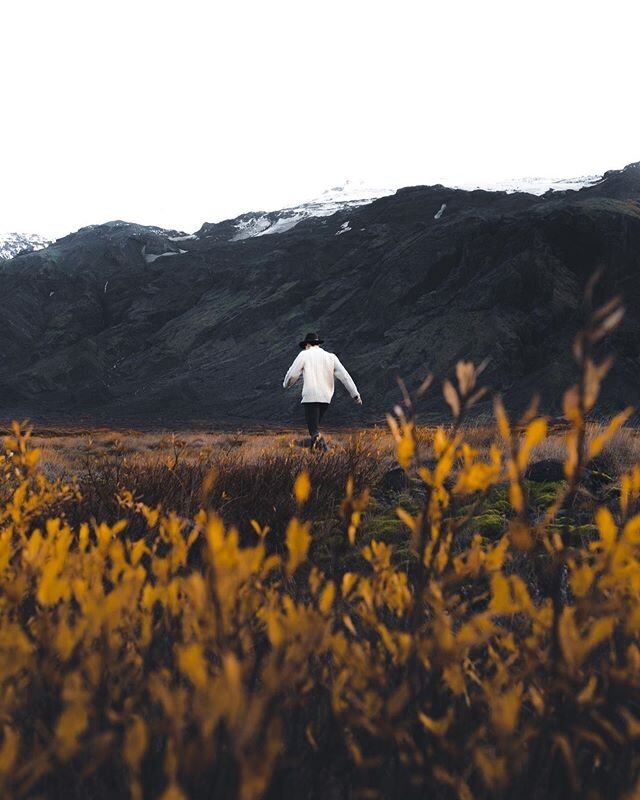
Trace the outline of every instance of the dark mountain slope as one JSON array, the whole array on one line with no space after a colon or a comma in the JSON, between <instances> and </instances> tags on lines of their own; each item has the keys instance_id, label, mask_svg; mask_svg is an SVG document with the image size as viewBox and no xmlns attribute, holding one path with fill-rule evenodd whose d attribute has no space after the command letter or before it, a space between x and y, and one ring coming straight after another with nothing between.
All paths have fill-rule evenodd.
<instances>
[{"instance_id":1,"label":"dark mountain slope","mask_svg":"<svg viewBox=\"0 0 640 800\"><path fill-rule=\"evenodd\" d=\"M607 293L624 291L628 315L609 345L620 354L604 396L605 408L639 401L640 245L640 166L632 165L579 192L550 193L544 196L426 187L407 188L372 203L321 218L306 219L287 232L229 242L233 221L204 225L196 237L120 222L84 228L47 248L0 264L0 355L0 400L3 416L82 415L87 418L172 422L199 418L232 425L244 420L282 422L296 413L297 395L281 391L281 380L306 330L320 330L328 347L339 353L361 389L370 419L389 408L397 399L396 372L415 384L430 369L442 378L459 358L492 359L485 378L515 404L523 404L534 386L542 389L549 410L573 375L568 343L580 322L580 298L585 281L597 266L605 267ZM335 402L345 411L331 416L349 422L359 417L339 386ZM430 409L439 410L442 402L434 397Z\"/></svg>"}]
</instances>

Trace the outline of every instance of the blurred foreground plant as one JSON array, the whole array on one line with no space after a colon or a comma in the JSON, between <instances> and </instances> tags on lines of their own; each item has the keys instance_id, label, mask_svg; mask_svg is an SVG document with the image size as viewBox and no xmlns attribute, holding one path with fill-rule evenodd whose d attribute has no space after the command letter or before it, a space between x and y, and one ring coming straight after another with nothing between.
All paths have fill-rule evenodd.
<instances>
[{"instance_id":1,"label":"blurred foreground plant","mask_svg":"<svg viewBox=\"0 0 640 800\"><path fill-rule=\"evenodd\" d=\"M117 502L140 523L91 521L71 527L60 509L78 495L73 486L49 483L38 470L38 451L29 448L29 432L15 423L0 461L3 477L0 541L0 797L261 798L326 797L328 792L391 797L586 797L637 796L640 758L634 743L640 736L640 515L632 513L640 496L640 465L622 476L618 505L596 511L597 533L587 546L575 546L561 514L577 491L584 467L631 413L625 410L589 445L585 437L585 416L595 403L608 363L595 363L591 348L621 317L619 300L592 313L574 348L581 378L565 395L567 480L546 510L534 515L525 476L531 453L548 431L534 404L515 425L496 399L496 440L485 453L465 442L464 417L485 391L477 386L482 370L462 361L443 391L455 421L434 431L432 463L425 463L417 440L412 398L407 394L388 421L396 439L398 462L422 482L424 502L419 513L399 509L416 560L408 572L395 566L393 546L381 541L358 542L370 495L348 480L340 512L346 540L361 553L361 567L347 571L334 561L330 577L312 563L313 521L303 516L316 490L306 470L287 489L297 513L279 530L252 519L255 541L243 547L239 533L212 510L199 510L191 519L145 503L123 488ZM506 484L510 508L501 537L487 539L474 529L474 519L491 490Z\"/></svg>"}]
</instances>

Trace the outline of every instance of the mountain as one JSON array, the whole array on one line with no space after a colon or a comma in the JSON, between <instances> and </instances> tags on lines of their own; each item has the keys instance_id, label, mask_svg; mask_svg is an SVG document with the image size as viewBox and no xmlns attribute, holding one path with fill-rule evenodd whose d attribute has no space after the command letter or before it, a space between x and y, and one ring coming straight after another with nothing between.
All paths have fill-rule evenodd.
<instances>
[{"instance_id":1,"label":"mountain","mask_svg":"<svg viewBox=\"0 0 640 800\"><path fill-rule=\"evenodd\" d=\"M45 238L36 234L14 233L0 233L0 260L8 260L21 253L28 252L32 252L43 248L51 244L51 240Z\"/></svg>"},{"instance_id":2,"label":"mountain","mask_svg":"<svg viewBox=\"0 0 640 800\"><path fill-rule=\"evenodd\" d=\"M435 186L408 187L374 200L356 197L327 216L308 213L279 234L238 237L260 213L205 226L193 234L118 221L84 228L42 249L0 263L0 411L3 417L59 418L152 425L199 421L222 425L300 421L299 392L282 390L281 381L306 331L318 331L351 372L365 400L363 411L354 408L339 385L326 424L376 420L398 400L397 374L414 386L431 370L440 379L450 374L457 359L491 360L483 378L513 406L523 406L535 389L541 389L544 409L557 412L562 389L575 377L569 344L581 321L581 294L587 279L598 266L606 270L599 299L622 291L629 311L607 345L619 356L603 394L602 411L640 402L640 341L640 164L633 164L572 190L543 192L466 190ZM438 390L431 391L424 403L424 413L438 416L445 410ZM270 214L270 228L301 213L288 209Z\"/></svg>"},{"instance_id":3,"label":"mountain","mask_svg":"<svg viewBox=\"0 0 640 800\"><path fill-rule=\"evenodd\" d=\"M230 241L238 241L259 236L284 233L290 230L305 219L330 216L338 212L357 208L383 196L393 194L395 190L369 187L362 182L354 182L347 180L344 184L327 190L318 197L295 206L271 212L249 212L233 219L214 224L206 223L196 234L216 237L223 236Z\"/></svg>"}]
</instances>

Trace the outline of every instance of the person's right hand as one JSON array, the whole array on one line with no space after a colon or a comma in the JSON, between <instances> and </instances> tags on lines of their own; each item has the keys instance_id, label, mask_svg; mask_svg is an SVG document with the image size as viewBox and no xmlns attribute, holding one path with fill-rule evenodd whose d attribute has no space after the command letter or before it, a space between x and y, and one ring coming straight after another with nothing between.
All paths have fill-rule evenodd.
<instances>
[{"instance_id":1,"label":"person's right hand","mask_svg":"<svg viewBox=\"0 0 640 800\"><path fill-rule=\"evenodd\" d=\"M353 399L356 405L362 406L362 399L360 395L356 395Z\"/></svg>"}]
</instances>

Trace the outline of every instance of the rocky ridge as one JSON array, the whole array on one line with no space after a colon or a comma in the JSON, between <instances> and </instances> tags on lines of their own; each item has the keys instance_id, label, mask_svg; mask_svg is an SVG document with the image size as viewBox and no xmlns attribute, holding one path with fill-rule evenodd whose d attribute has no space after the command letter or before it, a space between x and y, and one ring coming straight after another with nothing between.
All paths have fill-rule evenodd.
<instances>
[{"instance_id":1,"label":"rocky ridge","mask_svg":"<svg viewBox=\"0 0 640 800\"><path fill-rule=\"evenodd\" d=\"M142 226L120 221L84 228L36 252L23 254L0 264L0 285L5 301L0 308L0 402L3 416L61 417L128 421L150 425L202 420L216 425L277 424L299 418L297 391L283 392L280 382L306 330L318 330L350 370L366 401L363 411L352 408L340 386L327 422L375 421L398 400L397 374L414 386L431 370L440 379L450 373L457 359L491 359L484 378L514 406L523 405L535 388L542 390L543 407L553 412L574 371L568 346L581 320L581 291L589 275L600 266L605 272L601 297L621 290L628 308L624 322L608 344L618 356L603 397L603 411L639 401L640 247L640 164L632 164L578 190L548 191L540 195L515 191L460 190L439 186L408 187L377 199L341 207L326 216L305 215L278 235L237 236L248 229L247 216L204 226L194 234ZM436 390L425 400L424 413L439 416L445 409ZM275 211L271 227L287 215Z\"/></svg>"}]
</instances>

